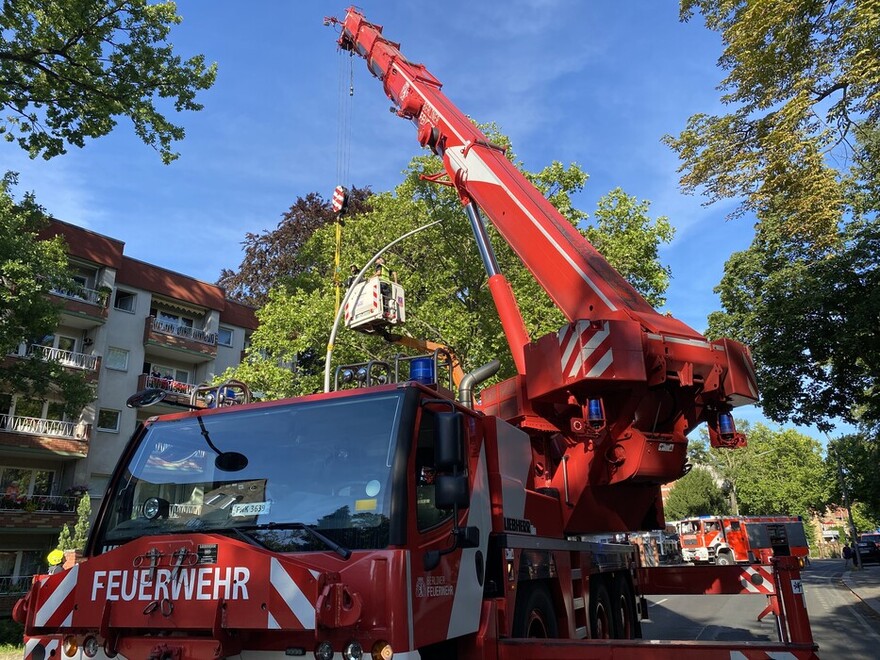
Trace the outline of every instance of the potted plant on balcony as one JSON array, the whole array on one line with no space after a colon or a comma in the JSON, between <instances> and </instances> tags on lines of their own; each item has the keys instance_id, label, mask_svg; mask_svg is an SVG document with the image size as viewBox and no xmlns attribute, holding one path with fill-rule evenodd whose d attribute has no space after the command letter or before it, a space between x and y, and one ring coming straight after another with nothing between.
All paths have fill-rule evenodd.
<instances>
[{"instance_id":1,"label":"potted plant on balcony","mask_svg":"<svg viewBox=\"0 0 880 660\"><path fill-rule=\"evenodd\" d=\"M107 307L110 299L110 296L112 292L112 288L106 285L100 285L97 290L99 294L98 303L103 307Z\"/></svg>"}]
</instances>

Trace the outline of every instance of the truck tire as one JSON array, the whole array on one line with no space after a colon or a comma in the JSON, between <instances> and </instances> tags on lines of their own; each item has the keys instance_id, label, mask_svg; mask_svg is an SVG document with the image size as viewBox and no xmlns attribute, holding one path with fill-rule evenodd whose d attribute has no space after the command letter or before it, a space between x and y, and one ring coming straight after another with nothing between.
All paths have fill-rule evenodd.
<instances>
[{"instance_id":1,"label":"truck tire","mask_svg":"<svg viewBox=\"0 0 880 660\"><path fill-rule=\"evenodd\" d=\"M640 628L637 616L634 593L628 575L624 573L618 573L614 578L612 589L612 608L615 638L620 639L635 639L640 637Z\"/></svg>"},{"instance_id":2,"label":"truck tire","mask_svg":"<svg viewBox=\"0 0 880 660\"><path fill-rule=\"evenodd\" d=\"M543 582L527 582L521 583L516 599L512 633L514 638L558 638L558 626L551 596L548 588Z\"/></svg>"},{"instance_id":3,"label":"truck tire","mask_svg":"<svg viewBox=\"0 0 880 660\"><path fill-rule=\"evenodd\" d=\"M723 566L732 565L733 561L728 552L722 552L717 555L716 560L716 565Z\"/></svg>"},{"instance_id":4,"label":"truck tire","mask_svg":"<svg viewBox=\"0 0 880 660\"><path fill-rule=\"evenodd\" d=\"M591 638L596 639L612 639L614 635L614 618L612 605L608 590L600 577L594 576L591 581L595 580L594 586L591 584L589 614Z\"/></svg>"}]
</instances>

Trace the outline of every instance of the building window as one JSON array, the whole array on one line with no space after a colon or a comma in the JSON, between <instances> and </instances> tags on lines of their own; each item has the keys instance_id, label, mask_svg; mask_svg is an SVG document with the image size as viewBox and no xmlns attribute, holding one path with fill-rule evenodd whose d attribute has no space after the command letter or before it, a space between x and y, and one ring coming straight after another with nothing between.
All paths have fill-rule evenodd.
<instances>
[{"instance_id":1,"label":"building window","mask_svg":"<svg viewBox=\"0 0 880 660\"><path fill-rule=\"evenodd\" d=\"M115 432L119 432L120 411L109 409L100 409L98 414L97 425L98 430L104 431Z\"/></svg>"},{"instance_id":2,"label":"building window","mask_svg":"<svg viewBox=\"0 0 880 660\"><path fill-rule=\"evenodd\" d=\"M128 367L129 351L124 349L109 347L104 358L104 364L106 368L115 370L126 371Z\"/></svg>"},{"instance_id":3,"label":"building window","mask_svg":"<svg viewBox=\"0 0 880 660\"><path fill-rule=\"evenodd\" d=\"M136 309L136 294L127 291L117 290L115 295L114 304L115 309L132 313L134 313Z\"/></svg>"},{"instance_id":4,"label":"building window","mask_svg":"<svg viewBox=\"0 0 880 660\"><path fill-rule=\"evenodd\" d=\"M186 384L190 384L190 374L188 370L174 368L157 363L153 363L149 365L145 363L145 373L148 373L154 377Z\"/></svg>"},{"instance_id":5,"label":"building window","mask_svg":"<svg viewBox=\"0 0 880 660\"><path fill-rule=\"evenodd\" d=\"M92 474L89 480L88 487L88 491L90 498L94 499L96 498L100 499L106 491L110 479L110 475L96 474Z\"/></svg>"},{"instance_id":6,"label":"building window","mask_svg":"<svg viewBox=\"0 0 880 660\"><path fill-rule=\"evenodd\" d=\"M0 498L4 498L8 501L14 501L21 497L44 496L51 495L55 475L55 471L26 468L21 468L5 466L0 466Z\"/></svg>"},{"instance_id":7,"label":"building window","mask_svg":"<svg viewBox=\"0 0 880 660\"><path fill-rule=\"evenodd\" d=\"M233 344L234 331L232 329L223 327L221 326L218 331L218 343L225 346L232 346Z\"/></svg>"},{"instance_id":8,"label":"building window","mask_svg":"<svg viewBox=\"0 0 880 660\"><path fill-rule=\"evenodd\" d=\"M183 327L192 329L194 326L194 319L169 312L161 310L152 309L150 314L158 320L158 322L166 324L175 328L179 328Z\"/></svg>"}]
</instances>

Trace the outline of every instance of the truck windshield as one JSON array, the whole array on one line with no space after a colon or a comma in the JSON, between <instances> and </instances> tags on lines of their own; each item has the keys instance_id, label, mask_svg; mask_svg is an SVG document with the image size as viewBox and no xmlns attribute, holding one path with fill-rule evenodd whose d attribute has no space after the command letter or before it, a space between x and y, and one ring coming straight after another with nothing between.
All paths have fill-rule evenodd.
<instances>
[{"instance_id":1,"label":"truck windshield","mask_svg":"<svg viewBox=\"0 0 880 660\"><path fill-rule=\"evenodd\" d=\"M215 414L156 422L147 428L115 489L108 493L109 506L97 545L99 552L145 535L208 531L246 536L275 551L328 550L319 538L323 536L349 549L374 549L388 545L391 492L391 470L401 397L396 393L287 404L253 409L232 409ZM302 525L321 532L311 535Z\"/></svg>"}]
</instances>

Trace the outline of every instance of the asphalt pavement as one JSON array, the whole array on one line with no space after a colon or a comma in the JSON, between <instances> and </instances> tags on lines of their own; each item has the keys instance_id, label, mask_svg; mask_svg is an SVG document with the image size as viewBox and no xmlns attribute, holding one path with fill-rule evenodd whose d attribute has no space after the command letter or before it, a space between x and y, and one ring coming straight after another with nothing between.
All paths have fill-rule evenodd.
<instances>
[{"instance_id":1,"label":"asphalt pavement","mask_svg":"<svg viewBox=\"0 0 880 660\"><path fill-rule=\"evenodd\" d=\"M880 564L867 564L859 570L849 570L845 571L842 577L843 582L855 595L880 615Z\"/></svg>"}]
</instances>

